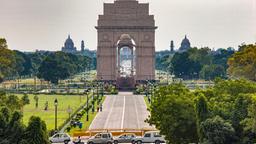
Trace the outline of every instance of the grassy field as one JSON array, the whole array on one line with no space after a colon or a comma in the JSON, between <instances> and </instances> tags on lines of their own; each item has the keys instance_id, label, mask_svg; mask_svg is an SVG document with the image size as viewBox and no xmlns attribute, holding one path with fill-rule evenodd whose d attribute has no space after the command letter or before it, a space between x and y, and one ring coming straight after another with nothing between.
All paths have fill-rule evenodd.
<instances>
[{"instance_id":1,"label":"grassy field","mask_svg":"<svg viewBox=\"0 0 256 144\"><path fill-rule=\"evenodd\" d=\"M64 123L64 122L69 116L69 115L67 111L69 105L72 110L72 112L73 112L86 102L86 96L84 95L81 96L81 102L80 100L80 96L76 96L72 95L73 96L63 95L39 95L39 104L37 109L35 108L35 104L34 95L29 95L30 103L30 104L25 106L23 110L23 120L24 124L27 124L31 116L37 116L41 117L41 119L45 121L47 125L47 129L49 130L54 129L55 125L55 112L54 101L56 97L58 100L58 117L57 122L58 120L58 126L59 126ZM43 109L45 108L45 104L48 100L48 110L46 111ZM23 95L17 95L20 97Z\"/></svg>"}]
</instances>

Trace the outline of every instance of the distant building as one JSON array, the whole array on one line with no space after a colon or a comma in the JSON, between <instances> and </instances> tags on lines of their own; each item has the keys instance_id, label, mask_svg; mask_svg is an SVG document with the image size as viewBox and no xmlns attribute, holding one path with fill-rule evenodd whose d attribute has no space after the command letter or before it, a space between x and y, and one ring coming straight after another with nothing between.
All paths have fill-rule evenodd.
<instances>
[{"instance_id":1,"label":"distant building","mask_svg":"<svg viewBox=\"0 0 256 144\"><path fill-rule=\"evenodd\" d=\"M74 47L74 45L73 41L70 37L70 34L65 42L64 47L62 47L62 51L68 53L76 53L77 51L76 47Z\"/></svg>"},{"instance_id":2,"label":"distant building","mask_svg":"<svg viewBox=\"0 0 256 144\"><path fill-rule=\"evenodd\" d=\"M174 41L172 39L170 46L170 52L174 52Z\"/></svg>"},{"instance_id":3,"label":"distant building","mask_svg":"<svg viewBox=\"0 0 256 144\"><path fill-rule=\"evenodd\" d=\"M85 51L85 47L83 39L81 42L81 52L84 52Z\"/></svg>"},{"instance_id":4,"label":"distant building","mask_svg":"<svg viewBox=\"0 0 256 144\"><path fill-rule=\"evenodd\" d=\"M190 42L188 38L187 37L186 35L185 37L182 41L181 46L179 49L180 52L184 52L191 48Z\"/></svg>"}]
</instances>

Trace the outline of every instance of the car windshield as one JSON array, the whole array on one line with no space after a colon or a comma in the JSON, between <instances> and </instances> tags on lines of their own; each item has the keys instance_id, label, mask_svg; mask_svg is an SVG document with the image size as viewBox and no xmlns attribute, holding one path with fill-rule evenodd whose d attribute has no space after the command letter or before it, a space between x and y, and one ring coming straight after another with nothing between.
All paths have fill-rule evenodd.
<instances>
[{"instance_id":1,"label":"car windshield","mask_svg":"<svg viewBox=\"0 0 256 144\"><path fill-rule=\"evenodd\" d=\"M160 137L162 136L158 133L154 133L154 137Z\"/></svg>"},{"instance_id":2,"label":"car windshield","mask_svg":"<svg viewBox=\"0 0 256 144\"><path fill-rule=\"evenodd\" d=\"M150 137L150 133L146 134L145 133L144 137Z\"/></svg>"},{"instance_id":3,"label":"car windshield","mask_svg":"<svg viewBox=\"0 0 256 144\"><path fill-rule=\"evenodd\" d=\"M101 134L98 134L94 137L97 138L101 138Z\"/></svg>"},{"instance_id":4,"label":"car windshield","mask_svg":"<svg viewBox=\"0 0 256 144\"><path fill-rule=\"evenodd\" d=\"M59 137L59 134L56 134L56 135L52 137L57 138Z\"/></svg>"},{"instance_id":5,"label":"car windshield","mask_svg":"<svg viewBox=\"0 0 256 144\"><path fill-rule=\"evenodd\" d=\"M129 137L134 138L136 136L133 135L129 135Z\"/></svg>"},{"instance_id":6,"label":"car windshield","mask_svg":"<svg viewBox=\"0 0 256 144\"><path fill-rule=\"evenodd\" d=\"M103 134L103 138L108 138L108 134Z\"/></svg>"}]
</instances>

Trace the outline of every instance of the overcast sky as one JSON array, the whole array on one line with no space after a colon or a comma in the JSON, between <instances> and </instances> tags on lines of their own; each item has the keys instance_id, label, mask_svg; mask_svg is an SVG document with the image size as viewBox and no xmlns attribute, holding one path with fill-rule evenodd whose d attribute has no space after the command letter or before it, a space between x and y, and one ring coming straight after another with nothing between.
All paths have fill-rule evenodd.
<instances>
[{"instance_id":1,"label":"overcast sky","mask_svg":"<svg viewBox=\"0 0 256 144\"><path fill-rule=\"evenodd\" d=\"M169 49L170 41L174 40L177 49L180 45L181 41L187 33L192 46L202 47L203 46L208 46L211 48L225 48L230 46L235 48L242 43L256 43L256 0L138 0L141 2L150 2L150 14L155 14L156 25L159 27L156 32L156 50ZM86 47L90 49L96 49L97 41L96 29L94 27L97 23L98 15L103 13L103 2L112 2L115 0L0 0L0 37L6 38L8 42L9 48L24 51L35 51L36 49L45 50L60 50L63 45L66 38L70 34L75 43L76 47L80 49L80 41L84 39Z\"/></svg>"}]
</instances>

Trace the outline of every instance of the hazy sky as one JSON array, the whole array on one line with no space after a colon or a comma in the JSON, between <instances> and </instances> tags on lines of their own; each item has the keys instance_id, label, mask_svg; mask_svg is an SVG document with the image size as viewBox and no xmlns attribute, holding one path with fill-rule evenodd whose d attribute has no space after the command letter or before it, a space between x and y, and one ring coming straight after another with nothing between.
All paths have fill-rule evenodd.
<instances>
[{"instance_id":1,"label":"hazy sky","mask_svg":"<svg viewBox=\"0 0 256 144\"><path fill-rule=\"evenodd\" d=\"M231 46L235 48L242 43L256 43L256 0L138 0L141 2L150 2L150 13L155 15L156 25L159 27L156 32L156 50L168 49L171 40L174 40L177 49L186 33L191 42L192 46L208 46L212 48L227 47ZM115 0L0 0L0 37L6 38L11 49L17 49L23 51L33 51L37 49L44 50L60 50L63 45L66 38L70 34L75 43L76 47L80 49L80 41L84 39L86 47L90 49L96 49L97 41L96 29L94 27L97 23L98 15L103 13L103 2L112 2Z\"/></svg>"}]
</instances>

